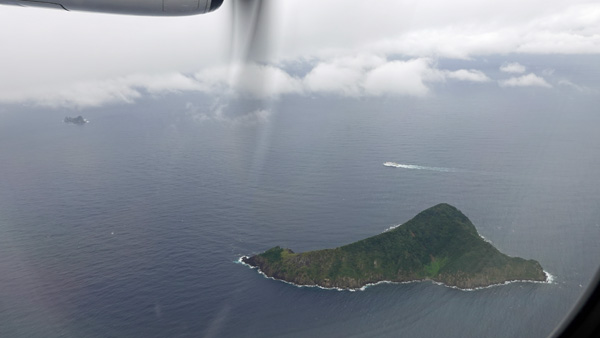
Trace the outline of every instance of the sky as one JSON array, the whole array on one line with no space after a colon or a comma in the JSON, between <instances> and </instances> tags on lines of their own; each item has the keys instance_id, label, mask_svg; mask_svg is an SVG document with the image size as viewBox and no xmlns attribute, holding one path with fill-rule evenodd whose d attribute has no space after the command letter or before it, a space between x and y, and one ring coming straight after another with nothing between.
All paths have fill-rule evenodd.
<instances>
[{"instance_id":1,"label":"sky","mask_svg":"<svg viewBox=\"0 0 600 338\"><path fill-rule=\"evenodd\" d=\"M587 90L573 79L555 77L552 69L533 71L531 65L517 63L512 55L570 55L583 54L600 55L600 5L596 1L516 0L495 1L435 0L418 1L380 0L373 2L342 0L264 1L269 5L260 26L262 40L255 42L258 53L251 64L243 64L235 56L243 44L243 38L232 44L232 35L241 37L244 27L231 25L231 1L225 0L223 7L212 13L187 17L144 17L0 6L0 104L22 104L46 107L79 109L133 103L146 96L182 92L197 92L221 96L244 96L262 99L274 99L286 95L333 95L350 98L391 96L428 97L435 83L471 82L490 86L554 90L565 85L582 90ZM488 56L502 56L507 59L498 69L500 78L486 74L475 61L460 69L443 69L439 65L442 59L475 60ZM305 69L300 74L292 70L298 63Z\"/></svg>"}]
</instances>

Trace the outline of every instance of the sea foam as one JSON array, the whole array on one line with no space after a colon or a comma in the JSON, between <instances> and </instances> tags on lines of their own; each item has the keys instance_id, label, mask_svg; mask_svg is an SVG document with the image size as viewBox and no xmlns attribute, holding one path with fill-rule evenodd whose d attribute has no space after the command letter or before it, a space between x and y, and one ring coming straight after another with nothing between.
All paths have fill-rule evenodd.
<instances>
[{"instance_id":1,"label":"sea foam","mask_svg":"<svg viewBox=\"0 0 600 338\"><path fill-rule=\"evenodd\" d=\"M250 258L244 255L238 258L235 262L236 263L244 265L252 269L256 269L264 278L282 282L301 288L309 287L310 288L317 288L325 290L346 291L352 292L361 291L365 291L367 288L383 284L406 284L429 281L433 284L462 291L475 291L516 283L553 284L555 277L545 270L543 271L546 276L546 280L544 281L516 280L508 281L502 283L492 284L484 287L466 288L462 288L455 286L446 285L446 284L428 279L415 280L400 282L389 281L385 280L374 283L369 283L359 288L349 288L325 287L318 285L302 285L276 278L268 276L261 270L257 267L248 264L243 261L244 258Z\"/></svg>"},{"instance_id":2,"label":"sea foam","mask_svg":"<svg viewBox=\"0 0 600 338\"><path fill-rule=\"evenodd\" d=\"M383 231L384 233L395 229L403 224L402 222L401 224L393 225L387 228Z\"/></svg>"},{"instance_id":3,"label":"sea foam","mask_svg":"<svg viewBox=\"0 0 600 338\"><path fill-rule=\"evenodd\" d=\"M402 164L394 162L384 162L383 165L389 167L418 170L424 170L442 172L466 172L463 170L455 168L437 167L432 167L424 166L409 164Z\"/></svg>"}]
</instances>

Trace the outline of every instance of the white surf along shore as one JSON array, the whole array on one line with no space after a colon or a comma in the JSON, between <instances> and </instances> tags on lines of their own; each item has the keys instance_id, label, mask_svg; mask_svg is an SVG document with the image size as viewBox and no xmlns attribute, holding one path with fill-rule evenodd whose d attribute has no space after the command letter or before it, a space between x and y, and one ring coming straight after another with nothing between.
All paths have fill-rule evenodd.
<instances>
[{"instance_id":1,"label":"white surf along shore","mask_svg":"<svg viewBox=\"0 0 600 338\"><path fill-rule=\"evenodd\" d=\"M374 283L369 283L360 288L340 288L334 287L330 288L317 285L300 285L280 279L268 276L261 270L257 267L251 266L243 261L244 258L250 258L244 255L239 257L235 263L241 264L255 270L265 278L286 283L301 288L306 287L317 288L325 290L348 291L353 292L360 291L364 291L369 287L384 284L405 284L421 282L426 282L428 281L434 284L463 291L475 291L516 283L554 284L555 276L544 270L543 270L547 280L543 281L517 280L508 281L483 287L471 288L461 288L454 286L450 286L443 283L434 281L429 279L416 280L401 282L385 281L381 281Z\"/></svg>"}]
</instances>

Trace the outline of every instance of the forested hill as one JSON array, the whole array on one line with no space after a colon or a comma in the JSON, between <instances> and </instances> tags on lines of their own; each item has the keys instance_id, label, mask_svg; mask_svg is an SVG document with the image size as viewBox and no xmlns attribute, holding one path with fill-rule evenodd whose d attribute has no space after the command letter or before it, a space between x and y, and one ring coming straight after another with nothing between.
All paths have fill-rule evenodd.
<instances>
[{"instance_id":1,"label":"forested hill","mask_svg":"<svg viewBox=\"0 0 600 338\"><path fill-rule=\"evenodd\" d=\"M245 263L258 268L268 276L301 285L316 285L324 287L349 288L359 288L368 284L383 281L403 282L418 280L430 280L461 288L469 288L482 287L516 280L545 281L547 277L538 261L506 256L480 237L475 227L465 215L453 206L446 204L439 204L422 212L406 223L392 230L337 248L298 253L277 246L255 256L241 258Z\"/></svg>"}]
</instances>

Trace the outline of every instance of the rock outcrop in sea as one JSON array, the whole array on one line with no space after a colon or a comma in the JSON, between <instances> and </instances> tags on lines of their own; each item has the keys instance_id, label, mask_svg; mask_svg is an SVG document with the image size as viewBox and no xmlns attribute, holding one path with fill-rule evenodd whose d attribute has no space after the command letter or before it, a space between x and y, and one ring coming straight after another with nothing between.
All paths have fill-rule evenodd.
<instances>
[{"instance_id":1,"label":"rock outcrop in sea","mask_svg":"<svg viewBox=\"0 0 600 338\"><path fill-rule=\"evenodd\" d=\"M74 124L81 125L85 124L89 122L80 115L76 117L65 117L64 120L65 123L70 123Z\"/></svg>"}]
</instances>

